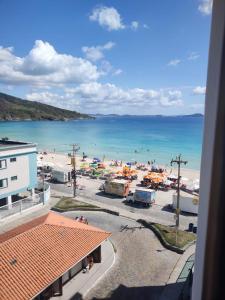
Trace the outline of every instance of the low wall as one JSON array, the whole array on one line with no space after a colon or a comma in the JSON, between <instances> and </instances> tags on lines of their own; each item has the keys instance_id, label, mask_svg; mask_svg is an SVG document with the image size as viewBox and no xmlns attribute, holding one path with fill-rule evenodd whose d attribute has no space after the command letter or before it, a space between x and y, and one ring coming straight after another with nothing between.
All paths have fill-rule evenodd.
<instances>
[{"instance_id":1,"label":"low wall","mask_svg":"<svg viewBox=\"0 0 225 300\"><path fill-rule=\"evenodd\" d=\"M49 184L45 182L44 185L44 192L39 193L38 195L40 198L40 200L44 203L42 204L46 204L49 201L50 197L50 195L51 189ZM37 188L39 189L43 189L43 185L42 183L38 183L38 184Z\"/></svg>"}]
</instances>

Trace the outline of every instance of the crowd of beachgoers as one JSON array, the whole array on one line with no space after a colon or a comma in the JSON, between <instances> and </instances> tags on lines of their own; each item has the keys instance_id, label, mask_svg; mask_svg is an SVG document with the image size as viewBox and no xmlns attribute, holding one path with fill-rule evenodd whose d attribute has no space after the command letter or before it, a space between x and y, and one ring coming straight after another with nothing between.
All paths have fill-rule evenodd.
<instances>
[{"instance_id":1,"label":"crowd of beachgoers","mask_svg":"<svg viewBox=\"0 0 225 300\"><path fill-rule=\"evenodd\" d=\"M154 160L150 160L145 163L135 161L107 160L103 155L103 159L96 157L90 158L84 153L81 155L77 155L74 163L73 163L73 159L70 154L61 154L53 152L43 151L45 152L39 152L38 157L38 167L47 167L54 169L68 171L73 170L75 162L76 166L76 174L87 176L94 179L98 178L102 179L113 178L122 178L130 180L135 180L148 182L149 180L157 186L163 182L167 186L172 186L177 180L177 166L168 167L161 164L157 164ZM182 185L191 188L191 185L196 191L198 188L200 171L186 168L181 168L181 181Z\"/></svg>"}]
</instances>

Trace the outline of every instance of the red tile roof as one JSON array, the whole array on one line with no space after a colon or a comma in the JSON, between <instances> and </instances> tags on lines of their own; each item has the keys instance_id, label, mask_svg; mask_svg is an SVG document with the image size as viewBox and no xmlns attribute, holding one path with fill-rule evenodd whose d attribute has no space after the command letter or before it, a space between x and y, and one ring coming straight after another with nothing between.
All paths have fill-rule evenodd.
<instances>
[{"instance_id":1,"label":"red tile roof","mask_svg":"<svg viewBox=\"0 0 225 300\"><path fill-rule=\"evenodd\" d=\"M33 298L84 257L91 252L107 238L111 234L98 228L75 221L56 213L51 212L46 215L38 218L32 221L22 225L1 235L0 236L0 300L24 300Z\"/></svg>"}]
</instances>

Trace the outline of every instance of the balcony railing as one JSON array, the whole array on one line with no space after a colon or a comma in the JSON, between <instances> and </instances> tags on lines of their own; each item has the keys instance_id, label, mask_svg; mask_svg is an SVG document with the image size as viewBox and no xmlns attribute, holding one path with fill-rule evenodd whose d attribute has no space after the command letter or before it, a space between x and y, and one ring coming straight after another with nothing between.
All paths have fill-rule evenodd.
<instances>
[{"instance_id":1,"label":"balcony railing","mask_svg":"<svg viewBox=\"0 0 225 300\"><path fill-rule=\"evenodd\" d=\"M46 183L45 182L44 190L43 192L37 193L32 197L30 196L19 200L12 203L13 204L9 204L2 206L0 206L0 220L4 219L10 216L17 214L21 214L26 210L41 204L43 205L49 200L50 196L50 186Z\"/></svg>"}]
</instances>

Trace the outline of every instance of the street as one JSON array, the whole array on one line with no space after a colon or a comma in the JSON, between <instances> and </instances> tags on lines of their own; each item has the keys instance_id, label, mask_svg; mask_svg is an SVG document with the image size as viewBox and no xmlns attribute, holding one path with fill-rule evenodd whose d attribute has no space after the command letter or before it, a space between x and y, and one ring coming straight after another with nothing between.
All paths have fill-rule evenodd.
<instances>
[{"instance_id":1,"label":"street","mask_svg":"<svg viewBox=\"0 0 225 300\"><path fill-rule=\"evenodd\" d=\"M140 299L147 299L158 300L170 275L180 256L179 254L169 251L162 246L152 231L142 226L138 223L132 220L118 216L111 215L103 212L90 212L81 211L77 212L67 212L63 214L73 219L77 216L83 215L88 221L90 225L96 226L108 231L112 232L111 240L116 251L116 260L113 266L98 283L87 295L84 300L98 299L119 299L124 300L129 299L133 300Z\"/></svg>"},{"instance_id":2,"label":"street","mask_svg":"<svg viewBox=\"0 0 225 300\"><path fill-rule=\"evenodd\" d=\"M173 190L168 192L158 191L156 193L157 197L156 202L152 207L146 208L141 205L136 205L126 204L123 198L115 197L111 195L107 195L98 189L103 182L104 181L87 178L81 177L83 178L78 178L78 185L83 189L77 189L77 194L82 200L82 198L88 202L94 201L101 207L102 203L108 206L113 210L120 212L122 210L128 211L130 213L134 214L134 219L136 213L140 217L147 218L155 222L171 225L175 225L174 214L168 207L168 203L171 203L172 196ZM183 229L187 229L189 223L197 224L197 216L190 214L180 214L180 227ZM72 187L65 184L61 184L51 183L51 188L53 193L56 192L65 193L65 195L69 195L73 196L73 192Z\"/></svg>"}]
</instances>

